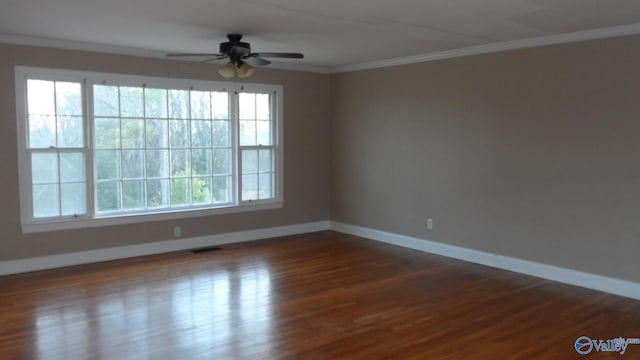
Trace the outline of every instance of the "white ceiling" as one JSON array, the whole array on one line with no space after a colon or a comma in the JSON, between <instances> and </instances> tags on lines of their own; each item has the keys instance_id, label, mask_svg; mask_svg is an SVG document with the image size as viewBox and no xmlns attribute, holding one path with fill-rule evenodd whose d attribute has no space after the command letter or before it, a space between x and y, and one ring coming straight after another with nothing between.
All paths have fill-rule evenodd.
<instances>
[{"instance_id":1,"label":"white ceiling","mask_svg":"<svg viewBox=\"0 0 640 360\"><path fill-rule=\"evenodd\" d=\"M591 38L601 30L603 34L616 35L640 32L640 0L331 0L0 0L0 42L24 43L157 56L169 52L218 52L218 43L225 40L225 34L231 32L243 33L254 51L285 51L304 52L306 59L295 61L311 69L340 70L359 64L402 58L445 53L461 49L490 47L529 40L553 39L569 34L586 34Z\"/></svg>"}]
</instances>

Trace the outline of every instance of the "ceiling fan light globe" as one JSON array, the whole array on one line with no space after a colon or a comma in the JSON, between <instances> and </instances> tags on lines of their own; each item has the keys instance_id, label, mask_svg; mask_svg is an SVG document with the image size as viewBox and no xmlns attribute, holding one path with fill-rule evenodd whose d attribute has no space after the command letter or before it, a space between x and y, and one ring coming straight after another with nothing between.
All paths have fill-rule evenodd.
<instances>
[{"instance_id":1,"label":"ceiling fan light globe","mask_svg":"<svg viewBox=\"0 0 640 360\"><path fill-rule=\"evenodd\" d=\"M243 63L238 69L237 71L239 79L240 78L247 78L253 74L254 72L254 68L248 64L247 63Z\"/></svg>"},{"instance_id":2,"label":"ceiling fan light globe","mask_svg":"<svg viewBox=\"0 0 640 360\"><path fill-rule=\"evenodd\" d=\"M235 68L234 64L230 62L223 67L218 70L218 74L224 78L226 79L230 79L234 77L235 75Z\"/></svg>"}]
</instances>

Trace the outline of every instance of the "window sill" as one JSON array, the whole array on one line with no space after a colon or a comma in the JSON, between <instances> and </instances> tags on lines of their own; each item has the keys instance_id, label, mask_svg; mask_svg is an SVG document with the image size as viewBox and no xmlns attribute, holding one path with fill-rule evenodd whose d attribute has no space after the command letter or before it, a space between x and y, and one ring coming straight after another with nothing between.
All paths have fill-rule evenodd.
<instances>
[{"instance_id":1,"label":"window sill","mask_svg":"<svg viewBox=\"0 0 640 360\"><path fill-rule=\"evenodd\" d=\"M22 224L22 234L75 229L120 225L137 223L141 223L182 219L248 212L283 208L284 202L280 200L274 201L247 203L209 209L183 209L161 213L145 214L110 215L97 218L89 218L73 219L62 221L41 222Z\"/></svg>"}]
</instances>

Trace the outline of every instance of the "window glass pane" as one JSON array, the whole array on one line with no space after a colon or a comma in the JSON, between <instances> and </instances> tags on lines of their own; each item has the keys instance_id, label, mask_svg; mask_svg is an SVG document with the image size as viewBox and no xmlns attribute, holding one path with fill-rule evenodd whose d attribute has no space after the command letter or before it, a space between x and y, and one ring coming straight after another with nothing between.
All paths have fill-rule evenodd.
<instances>
[{"instance_id":1,"label":"window glass pane","mask_svg":"<svg viewBox=\"0 0 640 360\"><path fill-rule=\"evenodd\" d=\"M120 123L119 119L115 118L95 118L95 144L96 148L101 149L109 148L112 149L118 148L120 145Z\"/></svg>"},{"instance_id":2,"label":"window glass pane","mask_svg":"<svg viewBox=\"0 0 640 360\"><path fill-rule=\"evenodd\" d=\"M140 179L144 177L144 151L140 150L122 150L122 175L123 179Z\"/></svg>"},{"instance_id":3,"label":"window glass pane","mask_svg":"<svg viewBox=\"0 0 640 360\"><path fill-rule=\"evenodd\" d=\"M231 196L230 198L231 190L231 177L223 176L218 177L213 177L212 181L213 203L227 203L231 201Z\"/></svg>"},{"instance_id":4,"label":"window glass pane","mask_svg":"<svg viewBox=\"0 0 640 360\"><path fill-rule=\"evenodd\" d=\"M262 172L271 172L273 171L272 150L270 149L263 149L259 150L259 171Z\"/></svg>"},{"instance_id":5,"label":"window glass pane","mask_svg":"<svg viewBox=\"0 0 640 360\"><path fill-rule=\"evenodd\" d=\"M258 150L242 150L242 174L258 173Z\"/></svg>"},{"instance_id":6,"label":"window glass pane","mask_svg":"<svg viewBox=\"0 0 640 360\"><path fill-rule=\"evenodd\" d=\"M78 148L83 147L84 142L83 135L83 128L82 117L74 116L59 116L57 121L58 129L58 147L73 147Z\"/></svg>"},{"instance_id":7,"label":"window glass pane","mask_svg":"<svg viewBox=\"0 0 640 360\"><path fill-rule=\"evenodd\" d=\"M240 146L253 146L257 145L256 132L256 121L240 121Z\"/></svg>"},{"instance_id":8,"label":"window glass pane","mask_svg":"<svg viewBox=\"0 0 640 360\"><path fill-rule=\"evenodd\" d=\"M167 118L167 91L164 89L144 89L145 99L145 116L148 118Z\"/></svg>"},{"instance_id":9,"label":"window glass pane","mask_svg":"<svg viewBox=\"0 0 640 360\"><path fill-rule=\"evenodd\" d=\"M211 166L212 160L211 149L193 149L192 152L192 159L191 157L193 174L196 175L211 175Z\"/></svg>"},{"instance_id":10,"label":"window glass pane","mask_svg":"<svg viewBox=\"0 0 640 360\"><path fill-rule=\"evenodd\" d=\"M259 120L270 120L271 118L270 113L271 115L270 108L270 98L269 94L256 94L256 118Z\"/></svg>"},{"instance_id":11,"label":"window glass pane","mask_svg":"<svg viewBox=\"0 0 640 360\"><path fill-rule=\"evenodd\" d=\"M146 170L147 178L168 178L170 174L169 171L169 150L146 150Z\"/></svg>"},{"instance_id":12,"label":"window glass pane","mask_svg":"<svg viewBox=\"0 0 640 360\"><path fill-rule=\"evenodd\" d=\"M137 148L139 149L144 147L144 120L140 119L122 119L121 127L122 127L121 135L123 148Z\"/></svg>"},{"instance_id":13,"label":"window glass pane","mask_svg":"<svg viewBox=\"0 0 640 360\"><path fill-rule=\"evenodd\" d=\"M121 208L121 185L120 181L113 181L111 182L104 182L98 183L97 188L97 208L99 212L104 212L120 210Z\"/></svg>"},{"instance_id":14,"label":"window glass pane","mask_svg":"<svg viewBox=\"0 0 640 360\"><path fill-rule=\"evenodd\" d=\"M215 147L227 147L231 146L230 138L231 134L229 121L213 121L213 136L212 145Z\"/></svg>"},{"instance_id":15,"label":"window glass pane","mask_svg":"<svg viewBox=\"0 0 640 360\"><path fill-rule=\"evenodd\" d=\"M84 182L80 183L61 184L61 199L62 215L77 215L86 214L86 184Z\"/></svg>"},{"instance_id":16,"label":"window glass pane","mask_svg":"<svg viewBox=\"0 0 640 360\"><path fill-rule=\"evenodd\" d=\"M46 185L33 185L33 213L35 218L59 216L59 201L58 184L48 184Z\"/></svg>"},{"instance_id":17,"label":"window glass pane","mask_svg":"<svg viewBox=\"0 0 640 360\"><path fill-rule=\"evenodd\" d=\"M212 92L212 103L213 119L229 119L229 97L228 93L224 92Z\"/></svg>"},{"instance_id":18,"label":"window glass pane","mask_svg":"<svg viewBox=\"0 0 640 360\"><path fill-rule=\"evenodd\" d=\"M97 180L111 180L120 179L120 162L119 151L115 150L111 151L96 151L96 155L95 164L97 172Z\"/></svg>"},{"instance_id":19,"label":"window glass pane","mask_svg":"<svg viewBox=\"0 0 640 360\"><path fill-rule=\"evenodd\" d=\"M60 178L61 182L85 182L85 165L84 154L80 152L75 152L73 153L60 153Z\"/></svg>"},{"instance_id":20,"label":"window glass pane","mask_svg":"<svg viewBox=\"0 0 640 360\"><path fill-rule=\"evenodd\" d=\"M192 180L192 194L193 204L208 204L212 202L211 187L211 178L205 177L194 177Z\"/></svg>"},{"instance_id":21,"label":"window glass pane","mask_svg":"<svg viewBox=\"0 0 640 360\"><path fill-rule=\"evenodd\" d=\"M191 122L191 135L192 147L199 148L207 147L211 147L211 121L204 121L196 120Z\"/></svg>"},{"instance_id":22,"label":"window glass pane","mask_svg":"<svg viewBox=\"0 0 640 360\"><path fill-rule=\"evenodd\" d=\"M146 120L146 142L147 148L168 148L168 120Z\"/></svg>"},{"instance_id":23,"label":"window glass pane","mask_svg":"<svg viewBox=\"0 0 640 360\"><path fill-rule=\"evenodd\" d=\"M172 148L185 148L189 147L190 139L190 125L188 120L172 120L169 122L170 134L170 143Z\"/></svg>"},{"instance_id":24,"label":"window glass pane","mask_svg":"<svg viewBox=\"0 0 640 360\"><path fill-rule=\"evenodd\" d=\"M54 116L30 115L29 118L29 148L47 148L56 146L56 121Z\"/></svg>"},{"instance_id":25,"label":"window glass pane","mask_svg":"<svg viewBox=\"0 0 640 360\"><path fill-rule=\"evenodd\" d=\"M191 91L191 119L211 119L211 105L210 92L204 91Z\"/></svg>"},{"instance_id":26,"label":"window glass pane","mask_svg":"<svg viewBox=\"0 0 640 360\"><path fill-rule=\"evenodd\" d=\"M119 95L117 86L94 85L93 89L94 95L94 102L93 107L95 116L119 116Z\"/></svg>"},{"instance_id":27,"label":"window glass pane","mask_svg":"<svg viewBox=\"0 0 640 360\"><path fill-rule=\"evenodd\" d=\"M245 93L239 93L239 116L241 120L245 119L246 120L252 120L256 119L256 107L255 94Z\"/></svg>"},{"instance_id":28,"label":"window glass pane","mask_svg":"<svg viewBox=\"0 0 640 360\"><path fill-rule=\"evenodd\" d=\"M31 115L55 115L55 109L54 82L41 80L28 80L27 85L28 97L27 101L28 107L28 113Z\"/></svg>"},{"instance_id":29,"label":"window glass pane","mask_svg":"<svg viewBox=\"0 0 640 360\"><path fill-rule=\"evenodd\" d=\"M272 198L273 194L272 187L272 180L273 174L271 173L267 173L265 174L260 174L259 177L259 199L265 199Z\"/></svg>"},{"instance_id":30,"label":"window glass pane","mask_svg":"<svg viewBox=\"0 0 640 360\"><path fill-rule=\"evenodd\" d=\"M123 209L128 210L135 210L144 209L144 181L125 181L122 186L123 198Z\"/></svg>"},{"instance_id":31,"label":"window glass pane","mask_svg":"<svg viewBox=\"0 0 640 360\"><path fill-rule=\"evenodd\" d=\"M176 119L188 119L189 113L189 91L183 90L168 90L169 96L169 117Z\"/></svg>"},{"instance_id":32,"label":"window glass pane","mask_svg":"<svg viewBox=\"0 0 640 360\"><path fill-rule=\"evenodd\" d=\"M240 200L269 199L275 196L277 147L273 146L279 135L273 118L276 113L273 91L265 89L263 93L242 92L235 96L224 90L187 90L189 85L181 80L171 81L173 89L155 89L131 85L118 76L104 75L105 81L84 89L82 73L66 72L71 81L26 80L26 134L19 134L27 139L31 166L27 179L31 179L33 216L50 217L88 214L122 213L176 207L202 207L211 204L231 204ZM52 72L51 76L55 77L63 73ZM92 137L85 138L89 128ZM168 79L156 79L163 84ZM96 209L86 209L89 203ZM84 114L88 108L92 114Z\"/></svg>"},{"instance_id":33,"label":"window glass pane","mask_svg":"<svg viewBox=\"0 0 640 360\"><path fill-rule=\"evenodd\" d=\"M168 207L170 203L170 191L169 180L147 180L147 206L150 208L155 208Z\"/></svg>"},{"instance_id":34,"label":"window glass pane","mask_svg":"<svg viewBox=\"0 0 640 360\"><path fill-rule=\"evenodd\" d=\"M143 93L142 88L136 87L120 87L120 94L121 116L134 117L143 117Z\"/></svg>"},{"instance_id":35,"label":"window glass pane","mask_svg":"<svg viewBox=\"0 0 640 360\"><path fill-rule=\"evenodd\" d=\"M58 183L58 155L55 153L32 153L31 160L32 164L32 181L34 184L51 183Z\"/></svg>"},{"instance_id":36,"label":"window glass pane","mask_svg":"<svg viewBox=\"0 0 640 360\"><path fill-rule=\"evenodd\" d=\"M186 205L190 204L190 196L189 181L188 177L183 179L173 179L171 182L171 206L177 206Z\"/></svg>"},{"instance_id":37,"label":"window glass pane","mask_svg":"<svg viewBox=\"0 0 640 360\"><path fill-rule=\"evenodd\" d=\"M212 152L214 153L213 158L213 164L212 173L216 175L227 175L231 173L231 149L216 149Z\"/></svg>"},{"instance_id":38,"label":"window glass pane","mask_svg":"<svg viewBox=\"0 0 640 360\"><path fill-rule=\"evenodd\" d=\"M180 177L183 176L191 176L190 165L190 150L171 150L171 175Z\"/></svg>"},{"instance_id":39,"label":"window glass pane","mask_svg":"<svg viewBox=\"0 0 640 360\"><path fill-rule=\"evenodd\" d=\"M262 145L267 146L272 145L271 126L271 121L257 121L257 141L258 145Z\"/></svg>"},{"instance_id":40,"label":"window glass pane","mask_svg":"<svg viewBox=\"0 0 640 360\"><path fill-rule=\"evenodd\" d=\"M242 175L242 200L254 200L258 199L258 174L251 174L249 175Z\"/></svg>"},{"instance_id":41,"label":"window glass pane","mask_svg":"<svg viewBox=\"0 0 640 360\"><path fill-rule=\"evenodd\" d=\"M60 82L55 82L56 96L56 111L57 115L67 115L82 116L83 113L82 108L82 92L80 83Z\"/></svg>"}]
</instances>

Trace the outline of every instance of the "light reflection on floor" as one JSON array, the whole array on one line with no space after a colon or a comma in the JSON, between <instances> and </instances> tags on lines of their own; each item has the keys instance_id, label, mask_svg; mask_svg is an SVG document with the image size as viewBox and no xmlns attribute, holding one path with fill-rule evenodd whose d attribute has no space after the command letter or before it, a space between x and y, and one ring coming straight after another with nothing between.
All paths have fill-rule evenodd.
<instances>
[{"instance_id":1,"label":"light reflection on floor","mask_svg":"<svg viewBox=\"0 0 640 360\"><path fill-rule=\"evenodd\" d=\"M264 263L253 263L251 267L228 269L216 269L174 279L144 282L144 286L124 285L124 289L105 289L97 286L68 294L49 294L40 300L35 312L34 327L34 340L37 345L37 358L42 360L94 358L112 359L181 358L180 353L200 354L202 358L258 358L258 354L247 353L253 344L262 346L271 342L269 329L272 325L272 282L269 267ZM173 349L173 353L158 353L156 348ZM85 291L93 292L94 301L90 301ZM236 340L242 339L242 347ZM87 353L91 349L96 353Z\"/></svg>"}]
</instances>

